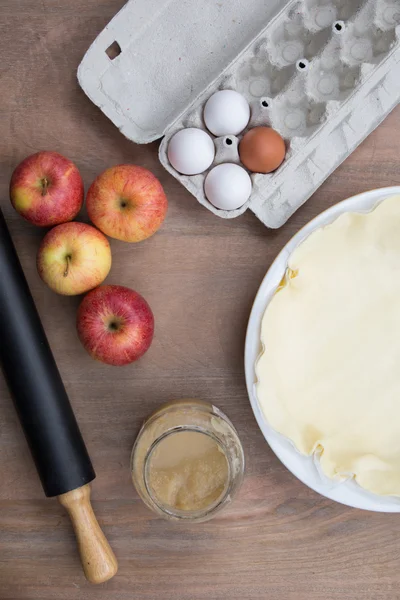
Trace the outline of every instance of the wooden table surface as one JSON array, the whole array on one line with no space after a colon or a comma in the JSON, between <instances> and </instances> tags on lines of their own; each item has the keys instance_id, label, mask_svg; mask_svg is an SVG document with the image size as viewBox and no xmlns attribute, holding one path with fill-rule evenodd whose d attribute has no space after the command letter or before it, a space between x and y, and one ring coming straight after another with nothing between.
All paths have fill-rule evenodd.
<instances>
[{"instance_id":1,"label":"wooden table surface","mask_svg":"<svg viewBox=\"0 0 400 600\"><path fill-rule=\"evenodd\" d=\"M87 583L82 574L68 517L55 500L45 499L3 379L0 384L0 600L211 600L359 600L400 598L400 516L364 512L338 505L317 495L294 478L272 454L256 425L244 386L243 351L246 326L252 302L263 275L281 247L309 219L341 199L374 187L400 184L399 152L400 108L393 112L279 231L269 231L249 212L235 220L221 220L205 209L158 164L157 145L137 146L125 139L78 87L75 71L88 45L123 4L123 0L1 0L0 73L0 115L1 203L98 475L93 485L93 505L119 560L119 573L111 582L96 588ZM108 282L132 287L146 296L156 315L156 336L151 350L138 364L119 369L94 362L81 347L75 331L75 314L79 299L57 296L40 282L35 266L35 254L43 232L23 221L12 209L8 200L8 183L13 169L24 156L42 149L54 149L76 161L87 185L106 167L127 161L150 168L162 181L169 199L169 213L164 226L154 237L136 246L111 240L114 263ZM215 520L203 525L180 527L158 519L139 500L130 481L129 458L133 441L143 418L165 400L193 396L214 402L232 418L243 442L247 460L246 480L236 501Z\"/></svg>"}]
</instances>

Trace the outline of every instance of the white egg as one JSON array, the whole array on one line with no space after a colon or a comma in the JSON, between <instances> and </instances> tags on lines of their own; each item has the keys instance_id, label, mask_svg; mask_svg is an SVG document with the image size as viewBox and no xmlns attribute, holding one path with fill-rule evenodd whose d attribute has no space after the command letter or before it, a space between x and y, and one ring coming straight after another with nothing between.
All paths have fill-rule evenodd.
<instances>
[{"instance_id":1,"label":"white egg","mask_svg":"<svg viewBox=\"0 0 400 600\"><path fill-rule=\"evenodd\" d=\"M190 175L200 174L210 167L215 157L215 148L214 143L209 134L202 130L197 128L189 128L181 130L174 134L169 143L167 152L169 161L173 168L181 174Z\"/></svg>"},{"instance_id":2,"label":"white egg","mask_svg":"<svg viewBox=\"0 0 400 600\"><path fill-rule=\"evenodd\" d=\"M252 188L252 184L251 179L247 171L240 166L232 163L225 163L216 166L209 172L205 180L204 188L207 199L217 208L225 210L233 210L240 207L247 201L251 194Z\"/></svg>"},{"instance_id":3,"label":"white egg","mask_svg":"<svg viewBox=\"0 0 400 600\"><path fill-rule=\"evenodd\" d=\"M233 135L237 135L243 131L249 123L250 117L250 106L246 99L240 94L233 90L222 90L213 94L206 103L204 110L204 120L207 128L216 136Z\"/></svg>"}]
</instances>

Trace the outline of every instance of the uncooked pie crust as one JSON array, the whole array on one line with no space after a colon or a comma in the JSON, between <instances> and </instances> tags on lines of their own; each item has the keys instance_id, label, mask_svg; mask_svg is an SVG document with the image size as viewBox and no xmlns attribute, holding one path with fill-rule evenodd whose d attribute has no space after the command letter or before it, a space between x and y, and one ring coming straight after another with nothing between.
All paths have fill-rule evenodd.
<instances>
[{"instance_id":1,"label":"uncooked pie crust","mask_svg":"<svg viewBox=\"0 0 400 600\"><path fill-rule=\"evenodd\" d=\"M322 471L330 478L354 477L360 486L379 495L400 495L400 196L392 196L381 203L369 214L345 213L331 224L311 234L291 255L284 281L269 304L263 317L261 335L263 350L256 367L258 400L268 422L277 431L292 441L299 452L308 456L318 451Z\"/></svg>"}]
</instances>

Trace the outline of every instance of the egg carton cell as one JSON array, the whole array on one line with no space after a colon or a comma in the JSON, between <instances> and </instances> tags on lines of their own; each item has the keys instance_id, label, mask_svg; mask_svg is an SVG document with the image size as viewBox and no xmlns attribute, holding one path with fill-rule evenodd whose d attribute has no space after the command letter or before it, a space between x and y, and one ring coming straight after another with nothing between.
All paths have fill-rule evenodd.
<instances>
[{"instance_id":1,"label":"egg carton cell","mask_svg":"<svg viewBox=\"0 0 400 600\"><path fill-rule=\"evenodd\" d=\"M394 29L396 26L400 25L400 4L399 0L389 1L383 0L377 3L376 13L375 20L375 24L380 30L385 31Z\"/></svg>"},{"instance_id":2,"label":"egg carton cell","mask_svg":"<svg viewBox=\"0 0 400 600\"><path fill-rule=\"evenodd\" d=\"M266 97L262 98L259 103L252 106L252 124L255 126L266 125L271 127L280 132L283 137L289 143L292 138L298 137L302 138L311 136L318 128L325 119L325 103L321 102L315 101L301 89L305 81L298 80L293 82L290 90L278 97L274 99Z\"/></svg>"},{"instance_id":3,"label":"egg carton cell","mask_svg":"<svg viewBox=\"0 0 400 600\"><path fill-rule=\"evenodd\" d=\"M315 32L325 29L332 25L338 17L337 7L334 2L325 2L317 0L306 0L303 5L304 23L306 28Z\"/></svg>"},{"instance_id":4,"label":"egg carton cell","mask_svg":"<svg viewBox=\"0 0 400 600\"><path fill-rule=\"evenodd\" d=\"M184 0L130 0L90 46L79 68L78 79L85 92L128 138L138 143L145 143L162 138L159 153L160 162L205 207L221 218L236 218L249 208L267 227L280 227L395 106L400 98L400 0L238 0L226 2ZM221 211L208 201L204 192L204 180L212 168L225 163L240 164L240 142L246 132L257 126L274 127L285 140L286 155L281 165L270 174L251 173L252 191L250 198L238 209ZM250 105L250 121L243 131L236 135L232 131L220 136L211 135L215 149L215 160L204 173L191 176L179 174L168 161L168 145L173 135L181 129L193 127L207 131L203 115L206 101L219 90L234 90L240 93ZM121 51L116 57L108 51L116 42Z\"/></svg>"},{"instance_id":5,"label":"egg carton cell","mask_svg":"<svg viewBox=\"0 0 400 600\"><path fill-rule=\"evenodd\" d=\"M309 13L299 9L287 16L287 19L273 28L265 44L269 59L271 63L280 68L296 64L297 61L304 57L311 58L318 53L325 44L329 35L329 31L326 26L331 25L335 19L329 20L328 24L321 27L316 27L312 26L313 20L307 19ZM318 13L320 7L314 7L315 10L311 11L314 16Z\"/></svg>"},{"instance_id":6,"label":"egg carton cell","mask_svg":"<svg viewBox=\"0 0 400 600\"><path fill-rule=\"evenodd\" d=\"M280 128L288 133L284 136L288 141L288 145L293 149L293 140L297 140L298 145L304 145L300 141L301 138L307 138L313 135L319 127L326 119L326 104L308 101L296 106L289 104L284 107L280 111L276 111L276 116L272 121L276 129ZM289 158L287 154L286 158Z\"/></svg>"},{"instance_id":7,"label":"egg carton cell","mask_svg":"<svg viewBox=\"0 0 400 600\"><path fill-rule=\"evenodd\" d=\"M244 61L242 65L237 68L233 82L225 82L224 87L230 87L230 85L250 100L253 98L260 98L266 96L275 96L281 92L286 86L294 74L294 67L279 69L270 63L268 59L257 56L252 59Z\"/></svg>"}]
</instances>

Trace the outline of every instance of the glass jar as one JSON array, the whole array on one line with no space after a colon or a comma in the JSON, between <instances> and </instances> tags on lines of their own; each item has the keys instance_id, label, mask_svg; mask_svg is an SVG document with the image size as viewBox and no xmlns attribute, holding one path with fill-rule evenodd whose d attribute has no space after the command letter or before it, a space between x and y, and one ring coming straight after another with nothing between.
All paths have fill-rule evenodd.
<instances>
[{"instance_id":1,"label":"glass jar","mask_svg":"<svg viewBox=\"0 0 400 600\"><path fill-rule=\"evenodd\" d=\"M208 520L232 500L242 482L244 471L244 458L243 449L236 430L226 415L213 405L202 401L189 399L171 402L163 405L144 422L134 445L131 458L131 467L133 482L138 493L147 506L159 515L170 520L200 522Z\"/></svg>"}]
</instances>

